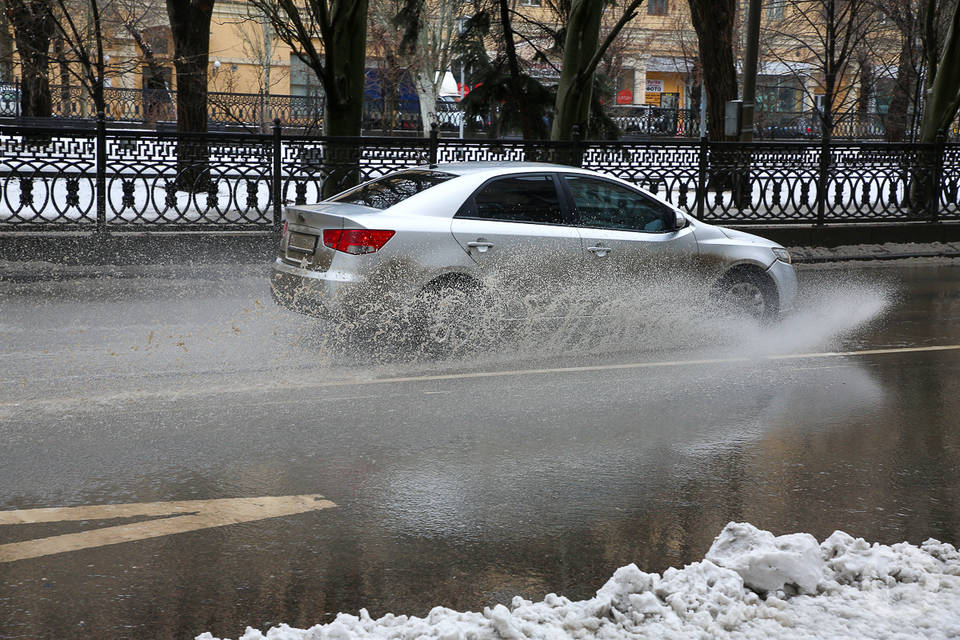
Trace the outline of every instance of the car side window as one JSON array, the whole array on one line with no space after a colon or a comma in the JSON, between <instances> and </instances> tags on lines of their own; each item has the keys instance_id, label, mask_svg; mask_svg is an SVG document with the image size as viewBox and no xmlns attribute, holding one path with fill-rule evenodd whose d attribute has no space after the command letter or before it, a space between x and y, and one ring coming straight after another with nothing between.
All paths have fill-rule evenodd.
<instances>
[{"instance_id":1,"label":"car side window","mask_svg":"<svg viewBox=\"0 0 960 640\"><path fill-rule=\"evenodd\" d=\"M522 175L497 179L486 184L473 197L473 207L465 207L456 215L483 219L550 224L560 224L564 222L560 203L554 179L551 175Z\"/></svg>"},{"instance_id":2,"label":"car side window","mask_svg":"<svg viewBox=\"0 0 960 640\"><path fill-rule=\"evenodd\" d=\"M564 177L569 188L581 226L610 229L654 232L666 230L665 220L669 212L668 208L652 199L614 182L584 176L568 175Z\"/></svg>"}]
</instances>

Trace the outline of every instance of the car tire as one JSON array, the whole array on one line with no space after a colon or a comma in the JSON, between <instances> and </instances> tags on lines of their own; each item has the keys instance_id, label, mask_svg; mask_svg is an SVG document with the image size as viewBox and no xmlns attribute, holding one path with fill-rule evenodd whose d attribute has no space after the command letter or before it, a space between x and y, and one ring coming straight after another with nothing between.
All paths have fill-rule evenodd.
<instances>
[{"instance_id":1,"label":"car tire","mask_svg":"<svg viewBox=\"0 0 960 640\"><path fill-rule=\"evenodd\" d=\"M496 342L500 334L497 318L494 313L494 296L478 282L465 278L432 283L423 289L415 300L408 319L409 332L414 341L414 345L421 353L430 357L446 357L462 355L489 347Z\"/></svg>"},{"instance_id":2,"label":"car tire","mask_svg":"<svg viewBox=\"0 0 960 640\"><path fill-rule=\"evenodd\" d=\"M718 285L718 298L724 309L741 316L752 318L763 324L772 323L779 315L779 299L774 284L768 276L757 269L747 268L740 268L727 273Z\"/></svg>"}]
</instances>

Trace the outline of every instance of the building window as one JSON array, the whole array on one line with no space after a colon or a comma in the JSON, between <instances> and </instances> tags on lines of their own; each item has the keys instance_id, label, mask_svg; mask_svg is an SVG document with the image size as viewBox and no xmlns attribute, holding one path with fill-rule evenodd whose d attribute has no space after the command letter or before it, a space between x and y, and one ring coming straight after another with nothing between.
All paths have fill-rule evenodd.
<instances>
[{"instance_id":1,"label":"building window","mask_svg":"<svg viewBox=\"0 0 960 640\"><path fill-rule=\"evenodd\" d=\"M315 73L297 54L290 53L290 94L294 96L300 96L315 97L323 95L323 89L321 83Z\"/></svg>"},{"instance_id":2,"label":"building window","mask_svg":"<svg viewBox=\"0 0 960 640\"><path fill-rule=\"evenodd\" d=\"M520 6L533 7L541 7L541 0L520 0Z\"/></svg>"},{"instance_id":3,"label":"building window","mask_svg":"<svg viewBox=\"0 0 960 640\"><path fill-rule=\"evenodd\" d=\"M668 14L668 0L648 0L647 4L648 10L648 15L664 16Z\"/></svg>"},{"instance_id":4,"label":"building window","mask_svg":"<svg viewBox=\"0 0 960 640\"><path fill-rule=\"evenodd\" d=\"M323 88L314 71L296 55L291 52L290 57L290 86L291 104L291 115L300 118L318 119L322 116L323 94Z\"/></svg>"},{"instance_id":5,"label":"building window","mask_svg":"<svg viewBox=\"0 0 960 640\"><path fill-rule=\"evenodd\" d=\"M785 0L769 0L766 7L766 16L769 21L779 21L784 19L784 12Z\"/></svg>"},{"instance_id":6,"label":"building window","mask_svg":"<svg viewBox=\"0 0 960 640\"><path fill-rule=\"evenodd\" d=\"M145 27L142 31L142 35L154 55L164 56L170 52L171 32L170 26L163 26Z\"/></svg>"},{"instance_id":7,"label":"building window","mask_svg":"<svg viewBox=\"0 0 960 640\"><path fill-rule=\"evenodd\" d=\"M802 84L793 76L778 76L760 75L757 79L756 103L759 111L763 113L792 113L797 111L801 108L800 103L802 96Z\"/></svg>"}]
</instances>

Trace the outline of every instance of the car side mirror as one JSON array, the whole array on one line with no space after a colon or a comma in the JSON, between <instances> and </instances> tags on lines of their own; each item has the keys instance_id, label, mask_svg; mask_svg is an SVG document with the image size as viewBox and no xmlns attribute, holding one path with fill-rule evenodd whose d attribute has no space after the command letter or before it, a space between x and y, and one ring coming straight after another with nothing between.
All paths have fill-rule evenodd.
<instances>
[{"instance_id":1,"label":"car side mirror","mask_svg":"<svg viewBox=\"0 0 960 640\"><path fill-rule=\"evenodd\" d=\"M680 210L672 209L672 215L668 215L668 220L671 224L669 226L670 230L677 231L683 229L687 224L687 220L684 214Z\"/></svg>"}]
</instances>

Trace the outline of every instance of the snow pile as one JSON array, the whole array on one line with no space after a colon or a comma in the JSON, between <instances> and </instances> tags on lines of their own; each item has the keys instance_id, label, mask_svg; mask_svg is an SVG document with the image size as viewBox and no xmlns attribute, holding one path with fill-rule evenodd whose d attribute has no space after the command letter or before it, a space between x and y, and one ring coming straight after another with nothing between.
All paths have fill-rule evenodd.
<instances>
[{"instance_id":1,"label":"snow pile","mask_svg":"<svg viewBox=\"0 0 960 640\"><path fill-rule=\"evenodd\" d=\"M661 575L642 572L633 564L620 568L590 601L573 601L553 593L536 603L515 597L509 608L501 605L478 612L459 612L437 606L424 618L388 614L376 621L362 608L359 617L341 613L333 622L303 630L281 625L265 633L248 627L241 640L326 640L374 639L505 640L595 638L599 640L631 638L695 639L708 638L943 638L960 636L960 554L952 545L929 540L918 547L907 543L884 546L857 539L838 531L821 543L807 533L776 536L744 523L729 523L715 540L705 559L680 569L670 568ZM195 640L215 640L211 633L204 633Z\"/></svg>"}]
</instances>

